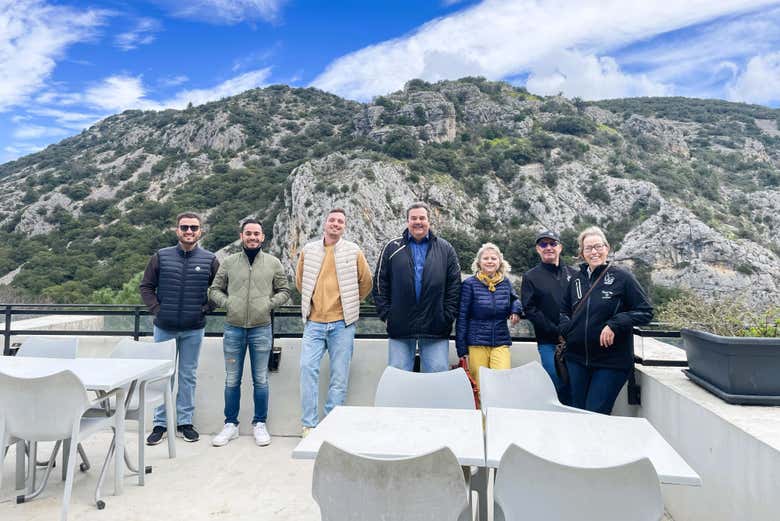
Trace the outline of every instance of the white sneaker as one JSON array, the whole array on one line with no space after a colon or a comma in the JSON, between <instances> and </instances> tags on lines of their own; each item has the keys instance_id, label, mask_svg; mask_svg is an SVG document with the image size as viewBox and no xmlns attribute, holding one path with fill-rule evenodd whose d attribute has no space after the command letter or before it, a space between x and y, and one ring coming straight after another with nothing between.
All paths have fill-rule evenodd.
<instances>
[{"instance_id":1,"label":"white sneaker","mask_svg":"<svg viewBox=\"0 0 780 521\"><path fill-rule=\"evenodd\" d=\"M271 437L267 431L265 423L258 422L254 425L253 432L255 441L258 446L268 446L271 442Z\"/></svg>"},{"instance_id":2,"label":"white sneaker","mask_svg":"<svg viewBox=\"0 0 780 521\"><path fill-rule=\"evenodd\" d=\"M212 440L212 445L216 447L220 447L226 445L232 440L238 438L239 432L237 425L232 423L226 423L223 428L221 432L216 435Z\"/></svg>"}]
</instances>

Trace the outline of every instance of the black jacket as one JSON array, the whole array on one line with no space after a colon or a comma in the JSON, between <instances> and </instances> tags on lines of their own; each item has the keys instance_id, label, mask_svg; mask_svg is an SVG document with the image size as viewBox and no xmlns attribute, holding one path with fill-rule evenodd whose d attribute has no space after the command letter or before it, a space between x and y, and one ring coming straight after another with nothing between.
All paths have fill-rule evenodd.
<instances>
[{"instance_id":1,"label":"black jacket","mask_svg":"<svg viewBox=\"0 0 780 521\"><path fill-rule=\"evenodd\" d=\"M558 326L561 301L571 279L577 276L577 270L563 264L556 265L540 263L523 274L521 292L522 305L525 317L532 322L537 342L541 344L558 344Z\"/></svg>"},{"instance_id":2,"label":"black jacket","mask_svg":"<svg viewBox=\"0 0 780 521\"><path fill-rule=\"evenodd\" d=\"M159 250L150 260L146 268L140 287L142 299L151 313L155 315L154 324L160 328L171 331L183 331L203 328L205 324L205 313L209 311L207 292L219 266L216 256L211 252L197 246L192 251L185 251L178 245Z\"/></svg>"},{"instance_id":3,"label":"black jacket","mask_svg":"<svg viewBox=\"0 0 780 521\"><path fill-rule=\"evenodd\" d=\"M461 288L460 308L456 325L456 346L459 358L468 354L468 346L486 346L490 347L511 346L512 342L507 320L512 313L521 314L521 308L520 303L510 281L505 278L497 285L494 292L490 291L487 286L473 276L464 281Z\"/></svg>"},{"instance_id":4,"label":"black jacket","mask_svg":"<svg viewBox=\"0 0 780 521\"><path fill-rule=\"evenodd\" d=\"M644 291L630 271L609 264L600 266L588 277L587 264L583 263L580 267L580 272L571 281L561 303L559 332L566 340L566 359L575 361L587 366L620 369L630 369L633 365L633 326L647 324L653 318L653 309ZM605 348L599 345L601 330L608 324L615 334L615 339L612 346ZM608 269L607 274L601 279L572 320L572 312L595 280L599 277L604 269Z\"/></svg>"},{"instance_id":5,"label":"black jacket","mask_svg":"<svg viewBox=\"0 0 780 521\"><path fill-rule=\"evenodd\" d=\"M392 338L448 338L458 311L460 288L460 268L455 250L449 243L430 232L430 241L424 265L420 302L416 302L413 259L408 243L412 240L409 236L408 230L404 230L403 235L388 242L380 255L374 277L373 297L379 317L386 322L388 335Z\"/></svg>"}]
</instances>

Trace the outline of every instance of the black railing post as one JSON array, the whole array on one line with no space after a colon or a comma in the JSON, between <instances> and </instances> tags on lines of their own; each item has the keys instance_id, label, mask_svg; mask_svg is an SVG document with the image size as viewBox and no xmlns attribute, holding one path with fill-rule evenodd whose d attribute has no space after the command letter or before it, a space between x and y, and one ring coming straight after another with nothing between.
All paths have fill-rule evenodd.
<instances>
[{"instance_id":1,"label":"black railing post","mask_svg":"<svg viewBox=\"0 0 780 521\"><path fill-rule=\"evenodd\" d=\"M276 331L274 326L275 318L275 310L272 310L271 315L272 338L271 347L271 351L268 362L268 370L272 372L277 372L279 368L280 361L281 355L281 347L277 347L275 343L276 337Z\"/></svg>"},{"instance_id":2,"label":"black railing post","mask_svg":"<svg viewBox=\"0 0 780 521\"><path fill-rule=\"evenodd\" d=\"M5 309L5 322L4 337L4 341L3 356L9 356L11 353L10 346L11 348L11 338L12 306L8 304Z\"/></svg>"},{"instance_id":3,"label":"black railing post","mask_svg":"<svg viewBox=\"0 0 780 521\"><path fill-rule=\"evenodd\" d=\"M135 341L138 341L140 337L140 306L134 306L134 322L133 337Z\"/></svg>"}]
</instances>

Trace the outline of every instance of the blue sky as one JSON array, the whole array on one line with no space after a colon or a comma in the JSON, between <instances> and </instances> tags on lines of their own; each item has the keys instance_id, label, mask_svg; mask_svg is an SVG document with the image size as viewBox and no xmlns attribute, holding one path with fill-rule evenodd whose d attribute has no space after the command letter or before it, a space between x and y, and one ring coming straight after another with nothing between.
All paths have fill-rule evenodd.
<instances>
[{"instance_id":1,"label":"blue sky","mask_svg":"<svg viewBox=\"0 0 780 521\"><path fill-rule=\"evenodd\" d=\"M649 2L645 0L373 0L369 2L289 0L80 0L76 1L0 0L0 163L11 160L75 134L104 117L128 109L158 110L202 103L274 83L316 87L359 101L400 89L406 80L417 77L431 81L478 75L526 86L531 92L597 99L633 96L675 95L716 98L780 107L780 1L744 0L678 0L674 2Z\"/></svg>"}]
</instances>

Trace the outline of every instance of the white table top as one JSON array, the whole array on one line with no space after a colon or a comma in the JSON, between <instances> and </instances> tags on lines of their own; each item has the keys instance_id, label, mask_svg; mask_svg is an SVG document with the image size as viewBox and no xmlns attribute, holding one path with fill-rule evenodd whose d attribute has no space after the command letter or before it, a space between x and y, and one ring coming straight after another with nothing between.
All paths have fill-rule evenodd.
<instances>
[{"instance_id":1,"label":"white table top","mask_svg":"<svg viewBox=\"0 0 780 521\"><path fill-rule=\"evenodd\" d=\"M565 464L587 467L613 466L644 457L648 457L656 469L661 483L700 486L702 481L698 475L663 438L645 418L639 418L515 409L489 408L487 413L486 434L486 458L488 467L497 468L506 449L512 443L543 458Z\"/></svg>"},{"instance_id":2,"label":"white table top","mask_svg":"<svg viewBox=\"0 0 780 521\"><path fill-rule=\"evenodd\" d=\"M128 384L135 380L143 380L162 374L171 368L172 364L170 360L135 359L97 358L78 358L72 359L0 356L0 371L8 375L18 377L37 377L44 376L64 370L70 370L80 378L88 390L108 391Z\"/></svg>"},{"instance_id":3,"label":"white table top","mask_svg":"<svg viewBox=\"0 0 780 521\"><path fill-rule=\"evenodd\" d=\"M341 406L334 409L293 451L293 459L314 459L323 441L327 441L345 450L366 456L380 458L401 458L424 454L445 446L451 449L462 466L485 466L485 454L481 412L477 410L433 409Z\"/></svg>"}]
</instances>

